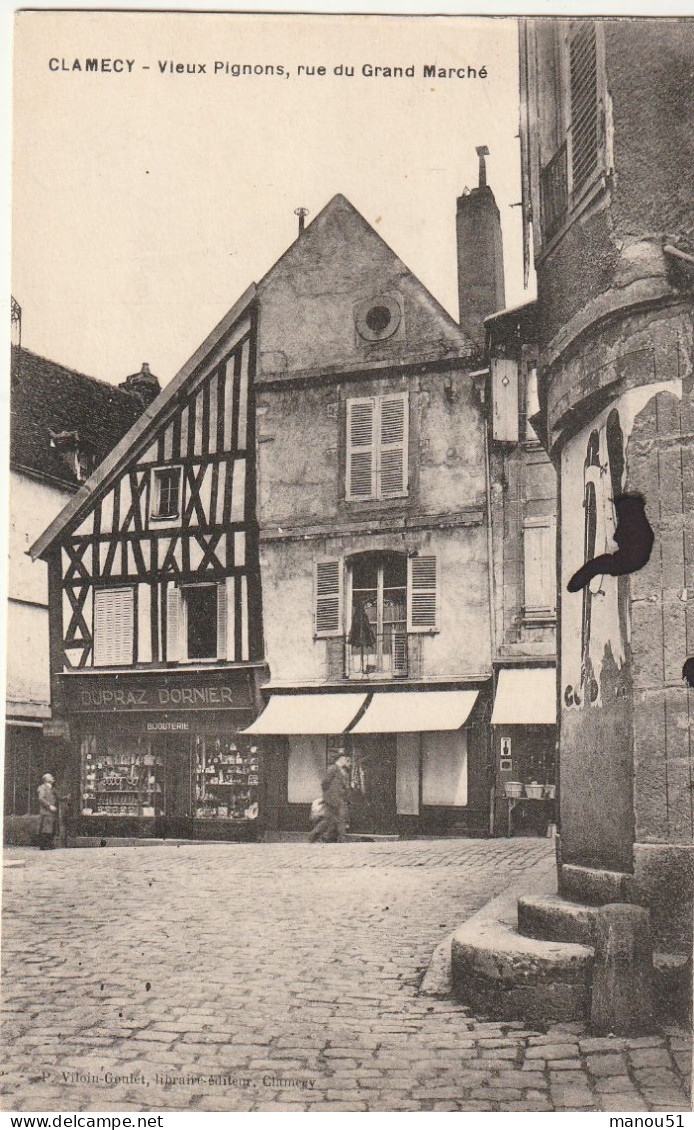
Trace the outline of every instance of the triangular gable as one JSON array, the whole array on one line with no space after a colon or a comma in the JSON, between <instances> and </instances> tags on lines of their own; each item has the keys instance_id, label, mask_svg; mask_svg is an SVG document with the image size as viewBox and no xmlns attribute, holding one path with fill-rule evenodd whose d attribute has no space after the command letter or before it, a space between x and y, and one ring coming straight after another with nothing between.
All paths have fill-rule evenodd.
<instances>
[{"instance_id":1,"label":"triangular gable","mask_svg":"<svg viewBox=\"0 0 694 1130\"><path fill-rule=\"evenodd\" d=\"M257 285L260 311L258 350L258 376L277 378L315 371L330 372L381 366L385 363L406 364L459 356L465 358L474 353L474 345L459 326L374 229L343 195L333 198ZM399 323L397 331L381 340L368 340L359 333L360 312L381 301L392 302Z\"/></svg>"},{"instance_id":2,"label":"triangular gable","mask_svg":"<svg viewBox=\"0 0 694 1130\"><path fill-rule=\"evenodd\" d=\"M88 533L91 520L89 513L97 500L106 496L110 488L137 457L142 462L151 462L157 458L161 433L166 431L167 422L181 398L184 387L188 382L192 392L197 382L205 379L206 372L213 360L231 347L236 337L241 337L250 325L250 317L256 294L256 287L252 284L157 397L87 481L72 497L29 551L33 559L44 556L62 534L83 522Z\"/></svg>"}]
</instances>

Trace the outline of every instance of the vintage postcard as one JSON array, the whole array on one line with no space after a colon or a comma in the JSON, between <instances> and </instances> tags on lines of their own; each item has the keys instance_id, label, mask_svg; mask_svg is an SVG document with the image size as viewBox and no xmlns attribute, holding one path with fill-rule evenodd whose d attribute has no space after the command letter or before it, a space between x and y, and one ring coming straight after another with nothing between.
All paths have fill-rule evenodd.
<instances>
[{"instance_id":1,"label":"vintage postcard","mask_svg":"<svg viewBox=\"0 0 694 1130\"><path fill-rule=\"evenodd\" d=\"M14 17L12 346L3 389L10 415L2 974L4 1111L23 1114L101 1112L112 1126L155 1126L206 1112L615 1112L620 1125L680 1125L690 1109L693 845L694 529L694 20L653 18L422 16L23 10Z\"/></svg>"}]
</instances>

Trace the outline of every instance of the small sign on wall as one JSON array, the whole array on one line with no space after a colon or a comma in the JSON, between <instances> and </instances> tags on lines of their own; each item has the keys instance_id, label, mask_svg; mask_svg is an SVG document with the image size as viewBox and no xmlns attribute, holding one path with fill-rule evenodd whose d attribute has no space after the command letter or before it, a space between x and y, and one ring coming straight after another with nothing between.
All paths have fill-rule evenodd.
<instances>
[{"instance_id":1,"label":"small sign on wall","mask_svg":"<svg viewBox=\"0 0 694 1130\"><path fill-rule=\"evenodd\" d=\"M511 738L507 736L502 736L500 739L500 769L503 771L508 771L512 770L512 751Z\"/></svg>"}]
</instances>

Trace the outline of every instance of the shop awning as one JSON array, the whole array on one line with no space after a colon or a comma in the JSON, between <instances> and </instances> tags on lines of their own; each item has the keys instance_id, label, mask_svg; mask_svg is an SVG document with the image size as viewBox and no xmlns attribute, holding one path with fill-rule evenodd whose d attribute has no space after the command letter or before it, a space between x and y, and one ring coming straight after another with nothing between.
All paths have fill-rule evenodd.
<instances>
[{"instance_id":1,"label":"shop awning","mask_svg":"<svg viewBox=\"0 0 694 1130\"><path fill-rule=\"evenodd\" d=\"M500 672L491 721L491 725L556 725L556 672L554 667L528 668L505 669Z\"/></svg>"},{"instance_id":2,"label":"shop awning","mask_svg":"<svg viewBox=\"0 0 694 1130\"><path fill-rule=\"evenodd\" d=\"M330 735L343 733L364 705L368 695L362 693L328 694L272 694L263 712L244 732L248 734L271 735Z\"/></svg>"},{"instance_id":3,"label":"shop awning","mask_svg":"<svg viewBox=\"0 0 694 1130\"><path fill-rule=\"evenodd\" d=\"M407 733L457 730L465 724L478 696L477 690L433 691L389 693L375 693L364 714L350 732L356 734L379 733Z\"/></svg>"}]
</instances>

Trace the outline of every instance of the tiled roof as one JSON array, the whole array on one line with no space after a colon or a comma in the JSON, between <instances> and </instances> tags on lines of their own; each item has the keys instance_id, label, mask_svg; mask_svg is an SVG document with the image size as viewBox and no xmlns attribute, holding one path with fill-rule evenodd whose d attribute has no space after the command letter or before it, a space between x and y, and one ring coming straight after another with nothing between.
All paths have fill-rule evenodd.
<instances>
[{"instance_id":1,"label":"tiled roof","mask_svg":"<svg viewBox=\"0 0 694 1130\"><path fill-rule=\"evenodd\" d=\"M77 487L79 480L64 453L51 444L51 435L77 432L79 449L85 452L92 466L98 465L141 415L143 406L131 395L108 383L72 370L23 348L13 347L10 407L10 460L12 466L50 477L68 486Z\"/></svg>"}]
</instances>

